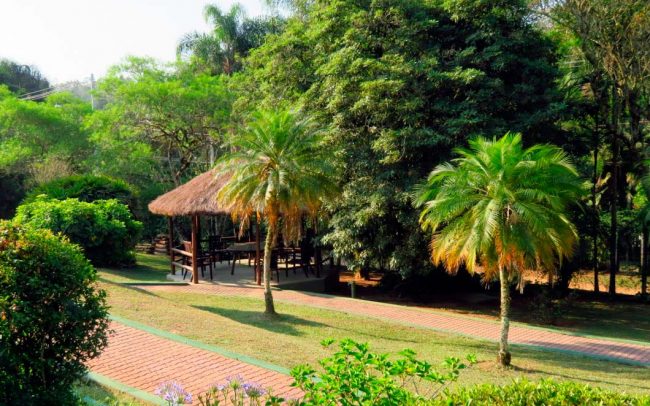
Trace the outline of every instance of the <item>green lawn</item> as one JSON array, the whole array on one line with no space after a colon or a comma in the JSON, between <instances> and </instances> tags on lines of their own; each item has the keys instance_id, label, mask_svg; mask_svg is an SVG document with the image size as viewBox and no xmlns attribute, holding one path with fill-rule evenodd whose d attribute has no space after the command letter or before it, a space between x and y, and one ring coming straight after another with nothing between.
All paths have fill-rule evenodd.
<instances>
[{"instance_id":1,"label":"green lawn","mask_svg":"<svg viewBox=\"0 0 650 406\"><path fill-rule=\"evenodd\" d=\"M463 374L459 384L486 382L506 383L516 377L525 376L531 379L546 377L574 380L634 393L650 392L650 369L521 347L514 349L513 369L503 370L495 365L496 344L488 342L344 314L339 312L278 302L279 319L269 319L262 315L263 303L261 299L244 298L173 292L150 293L131 286L121 285L115 282L141 280L154 281L164 277L165 258L140 257L142 264L132 275L125 271L101 271L101 286L108 291L112 314L141 322L154 327L289 368L300 363L314 364L329 353L318 346L321 339L330 337L337 339L348 337L356 340L369 342L376 351L395 352L407 348L415 350L421 358L437 363L447 356L463 356L469 353L476 354L480 362L475 368ZM146 266L160 269L151 270Z\"/></svg>"},{"instance_id":2,"label":"green lawn","mask_svg":"<svg viewBox=\"0 0 650 406\"><path fill-rule=\"evenodd\" d=\"M84 382L79 384L75 387L75 391L84 404L90 406L102 405L109 406L137 406L146 405L147 403L132 397L124 393L101 386L92 382Z\"/></svg>"}]
</instances>

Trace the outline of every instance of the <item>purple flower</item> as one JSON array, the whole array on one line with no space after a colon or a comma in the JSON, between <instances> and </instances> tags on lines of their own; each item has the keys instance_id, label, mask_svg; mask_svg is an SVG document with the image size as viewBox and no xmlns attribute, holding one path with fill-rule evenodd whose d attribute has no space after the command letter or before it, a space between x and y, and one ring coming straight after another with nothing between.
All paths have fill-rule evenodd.
<instances>
[{"instance_id":1,"label":"purple flower","mask_svg":"<svg viewBox=\"0 0 650 406\"><path fill-rule=\"evenodd\" d=\"M175 381L170 381L160 384L159 387L155 390L154 394L160 397L170 405L174 406L192 403L192 395L183 388L181 384Z\"/></svg>"},{"instance_id":2,"label":"purple flower","mask_svg":"<svg viewBox=\"0 0 650 406\"><path fill-rule=\"evenodd\" d=\"M242 387L246 396L253 399L257 399L263 396L266 392L262 387L262 386L255 383L244 383Z\"/></svg>"},{"instance_id":3,"label":"purple flower","mask_svg":"<svg viewBox=\"0 0 650 406\"><path fill-rule=\"evenodd\" d=\"M238 375L231 376L226 379L227 385L229 387L236 390L242 387L244 383L245 382L243 377L242 376L238 374Z\"/></svg>"}]
</instances>

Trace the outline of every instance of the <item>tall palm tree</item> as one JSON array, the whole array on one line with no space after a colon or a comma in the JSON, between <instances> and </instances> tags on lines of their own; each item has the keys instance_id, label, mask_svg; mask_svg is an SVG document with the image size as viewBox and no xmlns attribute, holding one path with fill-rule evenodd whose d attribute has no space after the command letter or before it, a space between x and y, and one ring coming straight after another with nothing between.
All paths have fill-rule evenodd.
<instances>
[{"instance_id":1,"label":"tall palm tree","mask_svg":"<svg viewBox=\"0 0 650 406\"><path fill-rule=\"evenodd\" d=\"M263 273L265 302L265 314L275 314L270 282L271 256L282 224L285 240L297 240L300 233L300 226L304 215L316 216L323 199L333 195L336 189L333 179L333 166L323 146L321 133L309 121L298 118L297 114L289 111L264 111L256 114L244 133L233 135L228 141L233 151L220 159L216 166L218 174L232 176L218 194L217 199L232 210L233 214L245 222L253 215L267 220L267 234L264 246Z\"/></svg>"},{"instance_id":2,"label":"tall palm tree","mask_svg":"<svg viewBox=\"0 0 650 406\"><path fill-rule=\"evenodd\" d=\"M209 66L213 73L223 73L229 75L238 70L241 64L240 59L246 56L251 49L260 46L267 34L281 32L283 25L283 20L276 17L270 17L248 18L242 7L239 3L235 3L227 12L222 11L216 4L207 4L204 9L204 19L214 27L211 33L204 33L194 32L184 35L179 42L177 49L177 55L192 54Z\"/></svg>"},{"instance_id":3,"label":"tall palm tree","mask_svg":"<svg viewBox=\"0 0 650 406\"><path fill-rule=\"evenodd\" d=\"M195 32L187 34L180 40L177 49L178 54L190 52L214 67L219 67L225 74L231 74L235 69L236 46L238 38L240 34L242 24L245 18L245 14L242 7L239 3L234 3L228 12L224 13L217 5L211 4L206 5L204 9L204 19L214 27L213 32L208 34Z\"/></svg>"},{"instance_id":4,"label":"tall palm tree","mask_svg":"<svg viewBox=\"0 0 650 406\"><path fill-rule=\"evenodd\" d=\"M572 254L577 235L575 228L565 214L567 205L578 200L583 191L578 175L565 153L559 148L548 145L539 145L526 149L522 145L521 135L508 134L499 139L490 140L478 138L470 142L470 148L456 150L459 157L434 169L425 184L418 191L416 202L422 209L420 221L423 228L432 232L431 251L433 263L444 265L450 272L456 272L462 264L472 273L480 264L485 281L499 278L501 289L501 330L498 359L502 365L509 365L511 356L508 347L508 337L510 313L510 283L526 269L555 270L558 262Z\"/></svg>"}]
</instances>

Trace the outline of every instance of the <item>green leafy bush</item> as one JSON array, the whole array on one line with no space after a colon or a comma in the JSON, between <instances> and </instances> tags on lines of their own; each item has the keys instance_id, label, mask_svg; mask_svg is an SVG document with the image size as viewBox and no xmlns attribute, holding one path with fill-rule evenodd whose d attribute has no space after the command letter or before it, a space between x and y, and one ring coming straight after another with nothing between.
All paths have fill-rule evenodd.
<instances>
[{"instance_id":1,"label":"green leafy bush","mask_svg":"<svg viewBox=\"0 0 650 406\"><path fill-rule=\"evenodd\" d=\"M95 288L96 273L79 248L46 230L40 230L3 221L0 225L0 405L53 405L70 404L74 403L73 383L85 373L85 361L97 356L107 343L107 309L104 292Z\"/></svg>"},{"instance_id":2,"label":"green leafy bush","mask_svg":"<svg viewBox=\"0 0 650 406\"><path fill-rule=\"evenodd\" d=\"M412 349L400 352L401 359L393 360L386 354L377 354L370 352L368 344L360 343L347 339L340 342L340 349L331 356L319 362L324 371L320 373L309 366L299 366L294 368L291 373L295 380L294 384L305 392L305 397L298 402L305 405L406 405L419 403L425 399L434 398L447 384L456 380L460 372L466 365L457 358L447 358L444 364L447 370L444 374L438 371L428 362L417 360ZM335 342L327 339L322 344L327 347ZM466 357L470 364L476 362L473 356Z\"/></svg>"},{"instance_id":3,"label":"green leafy bush","mask_svg":"<svg viewBox=\"0 0 650 406\"><path fill-rule=\"evenodd\" d=\"M134 249L141 232L142 224L134 219L128 207L114 199L108 200L99 200L92 202L83 202L77 199L55 200L41 197L32 202L24 204L18 207L15 219L18 223L51 230L56 233L61 233L69 237L71 241L80 245L88 258L95 266L116 265L130 265L135 262Z\"/></svg>"},{"instance_id":4,"label":"green leafy bush","mask_svg":"<svg viewBox=\"0 0 650 406\"><path fill-rule=\"evenodd\" d=\"M557 382L550 380L542 380L538 382L531 382L527 380L517 380L508 385L501 386L486 384L462 388L440 399L429 402L431 406L446 405L482 405L525 406L538 405L543 406L597 405L601 406L628 405L633 406L650 405L650 397L646 396L638 397L592 387L588 385L572 382Z\"/></svg>"},{"instance_id":5,"label":"green leafy bush","mask_svg":"<svg viewBox=\"0 0 650 406\"><path fill-rule=\"evenodd\" d=\"M37 200L39 196L45 195L52 199L63 200L70 198L75 198L85 202L92 202L98 200L116 199L122 203L134 209L136 205L136 194L132 186L123 181L104 176L86 175L72 175L52 181L37 187L30 192L25 199L23 203L28 203Z\"/></svg>"}]
</instances>

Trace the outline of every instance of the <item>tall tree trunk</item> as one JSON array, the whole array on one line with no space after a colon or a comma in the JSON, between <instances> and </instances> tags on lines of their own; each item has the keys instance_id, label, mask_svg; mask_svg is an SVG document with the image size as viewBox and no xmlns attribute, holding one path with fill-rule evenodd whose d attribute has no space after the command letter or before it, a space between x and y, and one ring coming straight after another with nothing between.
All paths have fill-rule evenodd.
<instances>
[{"instance_id":1,"label":"tall tree trunk","mask_svg":"<svg viewBox=\"0 0 650 406\"><path fill-rule=\"evenodd\" d=\"M502 366L506 366L510 365L511 359L511 355L508 349L508 339L510 319L510 288L507 277L506 270L502 267L499 271L500 282L501 304L500 302L501 329L499 346L498 361Z\"/></svg>"},{"instance_id":2,"label":"tall tree trunk","mask_svg":"<svg viewBox=\"0 0 650 406\"><path fill-rule=\"evenodd\" d=\"M618 126L618 119L620 112L620 104L618 100L617 89L614 84L612 87L612 104L613 104L610 130L612 137L612 171L610 191L611 192L610 213L611 220L610 233L610 269L609 292L610 296L615 296L616 292L616 275L618 272L618 231L617 216L618 194L618 182L619 168L620 148L618 136L619 135Z\"/></svg>"},{"instance_id":3,"label":"tall tree trunk","mask_svg":"<svg viewBox=\"0 0 650 406\"><path fill-rule=\"evenodd\" d=\"M269 225L264 248L263 274L264 284L265 314L274 315L276 314L270 283L271 271L272 252L275 244L275 236L277 229L277 224L269 222Z\"/></svg>"},{"instance_id":4,"label":"tall tree trunk","mask_svg":"<svg viewBox=\"0 0 650 406\"><path fill-rule=\"evenodd\" d=\"M641 253L642 251L641 260L641 296L645 298L648 294L648 264L650 264L650 261L648 261L648 226L644 224L643 227L643 241L641 244Z\"/></svg>"},{"instance_id":5,"label":"tall tree trunk","mask_svg":"<svg viewBox=\"0 0 650 406\"><path fill-rule=\"evenodd\" d=\"M593 183L591 192L593 215L592 224L593 228L592 232L593 248L593 261L594 283L594 292L598 293L599 291L598 255L598 235L600 219L597 204L597 199L598 165L598 150L599 142L598 143L599 134L598 133L599 129L597 127L596 132L596 140L593 153L593 163L594 167L593 174Z\"/></svg>"}]
</instances>

